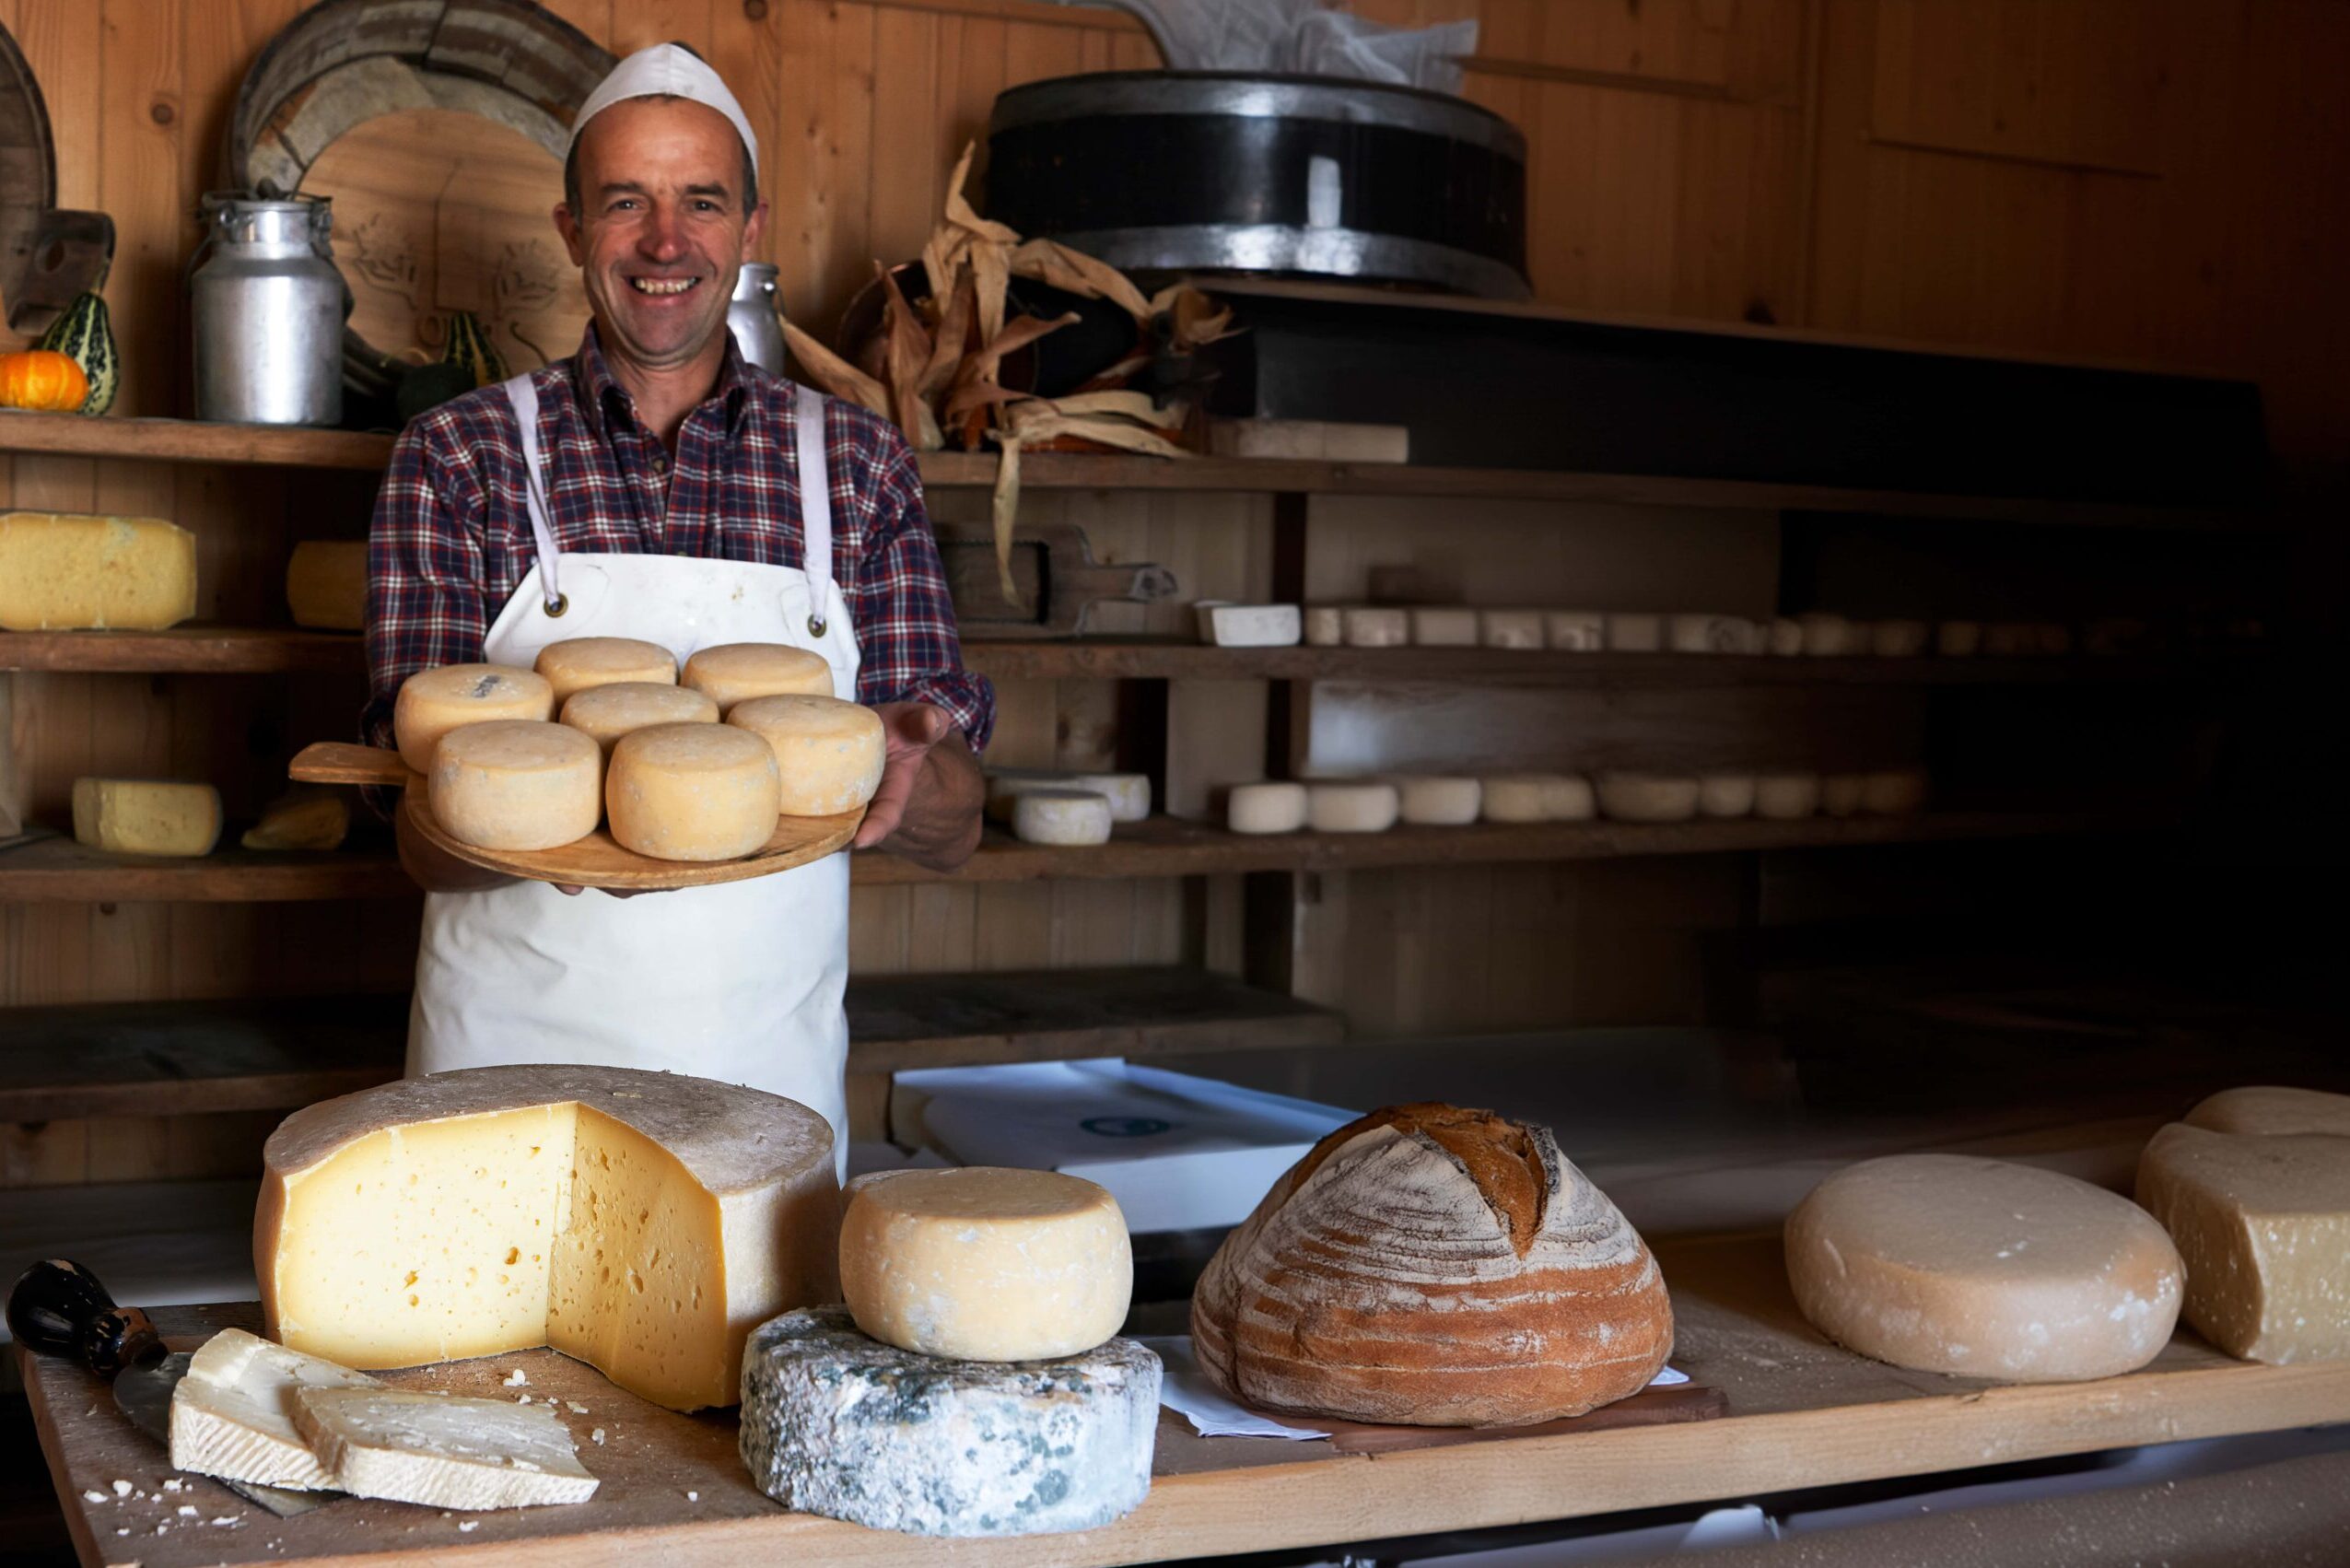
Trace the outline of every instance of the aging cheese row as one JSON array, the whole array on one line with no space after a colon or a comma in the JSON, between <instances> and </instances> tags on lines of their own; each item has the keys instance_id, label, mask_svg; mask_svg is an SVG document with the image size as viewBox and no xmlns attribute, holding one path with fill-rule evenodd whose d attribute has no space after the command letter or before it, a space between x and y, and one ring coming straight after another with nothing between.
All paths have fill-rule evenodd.
<instances>
[{"instance_id":1,"label":"aging cheese row","mask_svg":"<svg viewBox=\"0 0 2350 1568\"><path fill-rule=\"evenodd\" d=\"M1913 814L1924 806L1927 781L1922 771L1906 769L1854 774L1719 771L1694 775L1612 770L1589 780L1578 775L1412 776L1370 779L1256 782L1231 787L1225 816L1230 831L1250 835L1281 834L1307 828L1319 832L1381 832L1397 824L1453 827L1480 822L1518 825L1608 819L1641 825L1754 815L1771 820L1798 820L1823 812L1831 816Z\"/></svg>"}]
</instances>

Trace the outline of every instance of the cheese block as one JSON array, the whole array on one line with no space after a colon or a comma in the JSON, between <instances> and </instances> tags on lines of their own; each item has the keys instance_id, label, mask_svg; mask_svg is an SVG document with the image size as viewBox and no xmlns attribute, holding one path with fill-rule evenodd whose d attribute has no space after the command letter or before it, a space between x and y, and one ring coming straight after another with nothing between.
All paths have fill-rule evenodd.
<instances>
[{"instance_id":1,"label":"cheese block","mask_svg":"<svg viewBox=\"0 0 2350 1568\"><path fill-rule=\"evenodd\" d=\"M560 706L560 722L591 737L607 758L619 739L634 731L661 724L718 722L721 717L718 703L706 693L670 684L629 682L593 686L576 693Z\"/></svg>"},{"instance_id":2,"label":"cheese block","mask_svg":"<svg viewBox=\"0 0 2350 1568\"><path fill-rule=\"evenodd\" d=\"M2154 1219L2125 1199L2075 1178L2034 1167L1967 1156L1917 1153L1865 1161L1829 1176L1791 1214L1785 1225L1786 1263L1796 1303L1815 1328L1857 1352L1916 1370L2012 1381L2067 1381L2115 1376L2145 1365L2169 1342L2180 1306L2180 1257Z\"/></svg>"},{"instance_id":3,"label":"cheese block","mask_svg":"<svg viewBox=\"0 0 2350 1568\"><path fill-rule=\"evenodd\" d=\"M1924 621L1897 618L1876 622L1869 626L1870 650L1876 657L1901 658L1919 656L1924 652L1928 638L1928 628Z\"/></svg>"},{"instance_id":4,"label":"cheese block","mask_svg":"<svg viewBox=\"0 0 2350 1568\"><path fill-rule=\"evenodd\" d=\"M268 1335L289 1347L364 1370L405 1366L547 1346L586 1361L631 1393L679 1410L734 1403L742 1340L756 1322L801 1304L835 1298L837 1213L832 1130L817 1113L783 1097L682 1075L590 1066L487 1067L409 1079L310 1106L286 1118L267 1141L253 1248Z\"/></svg>"},{"instance_id":5,"label":"cheese block","mask_svg":"<svg viewBox=\"0 0 2350 1568\"><path fill-rule=\"evenodd\" d=\"M1303 608L1302 624L1304 640L1310 646L1340 646L1344 641L1344 610L1340 606L1309 605Z\"/></svg>"},{"instance_id":6,"label":"cheese block","mask_svg":"<svg viewBox=\"0 0 2350 1568\"><path fill-rule=\"evenodd\" d=\"M83 778L75 779L72 793L74 837L82 845L114 853L166 857L199 857L210 854L216 845L222 826L222 806L217 789L206 783Z\"/></svg>"},{"instance_id":7,"label":"cheese block","mask_svg":"<svg viewBox=\"0 0 2350 1568\"><path fill-rule=\"evenodd\" d=\"M1811 656L1845 656L1863 651L1866 631L1842 615L1825 613L1812 613L1796 617L1802 637L1802 652Z\"/></svg>"},{"instance_id":8,"label":"cheese block","mask_svg":"<svg viewBox=\"0 0 2350 1568\"><path fill-rule=\"evenodd\" d=\"M1308 825L1314 831L1325 833L1379 833L1394 826L1400 813L1400 795L1395 784L1374 780L1315 781L1308 785Z\"/></svg>"},{"instance_id":9,"label":"cheese block","mask_svg":"<svg viewBox=\"0 0 2350 1568\"><path fill-rule=\"evenodd\" d=\"M981 1537L1052 1533L1095 1528L1130 1513L1148 1494L1163 1368L1151 1350L1119 1338L1076 1356L1011 1363L935 1358L885 1345L859 1331L846 1305L789 1312L758 1328L745 1351L739 1452L754 1485L787 1508L884 1529L930 1536Z\"/></svg>"},{"instance_id":10,"label":"cheese block","mask_svg":"<svg viewBox=\"0 0 2350 1568\"><path fill-rule=\"evenodd\" d=\"M1823 784L1819 774L1806 772L1761 773L1756 778L1755 815L1767 820L1794 820L1808 818L1819 810Z\"/></svg>"},{"instance_id":11,"label":"cheese block","mask_svg":"<svg viewBox=\"0 0 2350 1568\"><path fill-rule=\"evenodd\" d=\"M860 1330L887 1344L928 1355L990 1362L1023 1362L1079 1355L1112 1338L1125 1319L1133 1285L1130 1243L1122 1212L1110 1192L1093 1182L1056 1172L997 1167L872 1172L851 1182L840 1228L840 1276L844 1299Z\"/></svg>"},{"instance_id":12,"label":"cheese block","mask_svg":"<svg viewBox=\"0 0 2350 1568\"><path fill-rule=\"evenodd\" d=\"M1694 777L1627 771L1612 771L1600 774L1596 784L1600 813L1612 820L1647 824L1684 822L1697 813L1700 793L1700 782Z\"/></svg>"},{"instance_id":13,"label":"cheese block","mask_svg":"<svg viewBox=\"0 0 2350 1568\"><path fill-rule=\"evenodd\" d=\"M196 613L197 567L194 535L163 520L29 511L0 512L0 630L97 629L162 631Z\"/></svg>"},{"instance_id":14,"label":"cheese block","mask_svg":"<svg viewBox=\"0 0 2350 1568\"><path fill-rule=\"evenodd\" d=\"M1876 771L1861 776L1859 808L1865 813L1880 815L1912 815L1923 809L1928 783L1924 772L1913 769Z\"/></svg>"},{"instance_id":15,"label":"cheese block","mask_svg":"<svg viewBox=\"0 0 2350 1568\"><path fill-rule=\"evenodd\" d=\"M604 758L594 740L579 730L550 721L507 720L469 725L444 735L435 748L427 795L433 818L451 837L482 849L542 850L571 844L593 832L602 815Z\"/></svg>"},{"instance_id":16,"label":"cheese block","mask_svg":"<svg viewBox=\"0 0 2350 1568\"><path fill-rule=\"evenodd\" d=\"M1537 775L1501 775L1481 779L1480 814L1485 821L1504 824L1531 824L1549 820L1546 789L1551 777Z\"/></svg>"},{"instance_id":17,"label":"cheese block","mask_svg":"<svg viewBox=\"0 0 2350 1568\"><path fill-rule=\"evenodd\" d=\"M368 546L366 541L301 541L295 545L288 561L284 587L292 620L297 626L320 629L357 631L365 628Z\"/></svg>"},{"instance_id":18,"label":"cheese block","mask_svg":"<svg viewBox=\"0 0 2350 1568\"><path fill-rule=\"evenodd\" d=\"M1306 822L1308 796L1304 784L1286 781L1265 781L1233 786L1227 802L1227 826L1231 832L1252 835L1280 834L1301 830Z\"/></svg>"},{"instance_id":19,"label":"cheese block","mask_svg":"<svg viewBox=\"0 0 2350 1568\"><path fill-rule=\"evenodd\" d=\"M1356 606L1342 611L1343 641L1349 646L1366 648L1385 648L1404 646L1409 641L1409 619L1406 611L1398 608Z\"/></svg>"},{"instance_id":20,"label":"cheese block","mask_svg":"<svg viewBox=\"0 0 2350 1568\"><path fill-rule=\"evenodd\" d=\"M1865 792L1865 775L1840 773L1824 775L1821 779L1818 804L1820 812L1831 817L1850 816L1860 811Z\"/></svg>"},{"instance_id":21,"label":"cheese block","mask_svg":"<svg viewBox=\"0 0 2350 1568\"><path fill-rule=\"evenodd\" d=\"M1193 606L1200 641L1221 647L1284 647L1297 645L1303 633L1299 607L1292 604L1240 604L1218 602L1202 602Z\"/></svg>"},{"instance_id":22,"label":"cheese block","mask_svg":"<svg viewBox=\"0 0 2350 1568\"><path fill-rule=\"evenodd\" d=\"M1668 625L1667 640L1671 651L1698 654L1745 654L1760 651L1760 632L1752 621L1737 616L1706 614L1680 614L1673 615Z\"/></svg>"},{"instance_id":23,"label":"cheese block","mask_svg":"<svg viewBox=\"0 0 2350 1568\"><path fill-rule=\"evenodd\" d=\"M772 749L778 768L780 813L786 817L825 816L859 810L869 802L883 777L886 748L885 726L875 709L829 696L781 696L748 699L732 707L725 721L760 735Z\"/></svg>"},{"instance_id":24,"label":"cheese block","mask_svg":"<svg viewBox=\"0 0 2350 1568\"><path fill-rule=\"evenodd\" d=\"M1935 643L1937 654L1944 657L1970 657L1978 654L1983 649L1984 628L1981 622L1966 620L1952 620L1940 623L1936 629Z\"/></svg>"},{"instance_id":25,"label":"cheese block","mask_svg":"<svg viewBox=\"0 0 2350 1568\"><path fill-rule=\"evenodd\" d=\"M258 824L240 837L240 845L248 849L326 851L339 848L347 835L350 822L349 799L345 792L331 789L304 787L289 792L267 805Z\"/></svg>"},{"instance_id":26,"label":"cheese block","mask_svg":"<svg viewBox=\"0 0 2350 1568\"><path fill-rule=\"evenodd\" d=\"M1607 622L1607 642L1609 650L1630 652L1654 652L1662 650L1664 635L1662 615L1643 613L1617 613L1608 614Z\"/></svg>"},{"instance_id":27,"label":"cheese block","mask_svg":"<svg viewBox=\"0 0 2350 1568\"><path fill-rule=\"evenodd\" d=\"M1713 772L1700 776L1697 811L1699 815L1711 818L1736 818L1748 816L1755 811L1758 780L1754 774L1736 772Z\"/></svg>"},{"instance_id":28,"label":"cheese block","mask_svg":"<svg viewBox=\"0 0 2350 1568\"><path fill-rule=\"evenodd\" d=\"M1475 647L1479 641L1479 614L1475 609L1456 606L1417 607L1410 611L1411 641L1418 647Z\"/></svg>"},{"instance_id":29,"label":"cheese block","mask_svg":"<svg viewBox=\"0 0 2350 1568\"><path fill-rule=\"evenodd\" d=\"M1606 647L1606 618L1601 613L1587 611L1551 611L1545 614L1546 643L1551 649L1575 651L1598 651Z\"/></svg>"},{"instance_id":30,"label":"cheese block","mask_svg":"<svg viewBox=\"0 0 2350 1568\"><path fill-rule=\"evenodd\" d=\"M296 1396L297 1422L343 1491L359 1496L463 1511L579 1503L592 1496L599 1482L579 1462L571 1437L551 1403L524 1405L499 1399L378 1387L302 1388Z\"/></svg>"},{"instance_id":31,"label":"cheese block","mask_svg":"<svg viewBox=\"0 0 2350 1568\"><path fill-rule=\"evenodd\" d=\"M2187 1270L2184 1316L2196 1331L2230 1354L2272 1364L2350 1357L2350 1138L2325 1132L2223 1132L2176 1123L2159 1130L2141 1155L2136 1182L2137 1199L2171 1235Z\"/></svg>"},{"instance_id":32,"label":"cheese block","mask_svg":"<svg viewBox=\"0 0 2350 1568\"><path fill-rule=\"evenodd\" d=\"M758 850L775 835L779 815L780 782L774 750L753 731L725 724L689 723L649 726L624 735L613 747L603 794L611 836L621 847L658 859L700 862L733 859Z\"/></svg>"},{"instance_id":33,"label":"cheese block","mask_svg":"<svg viewBox=\"0 0 2350 1568\"><path fill-rule=\"evenodd\" d=\"M500 720L549 720L555 712L552 686L544 676L520 668L485 663L467 663L424 670L410 675L401 685L394 703L394 731L401 758L414 773L430 775L434 747L444 733L471 724Z\"/></svg>"},{"instance_id":34,"label":"cheese block","mask_svg":"<svg viewBox=\"0 0 2350 1568\"><path fill-rule=\"evenodd\" d=\"M1401 821L1415 825L1464 825L1477 822L1480 811L1482 791L1479 781L1475 778L1419 776L1396 779Z\"/></svg>"},{"instance_id":35,"label":"cheese block","mask_svg":"<svg viewBox=\"0 0 2350 1568\"><path fill-rule=\"evenodd\" d=\"M1489 609L1479 612L1480 636L1483 645L1489 648L1510 649L1531 649L1543 648L1547 639L1542 612L1527 609Z\"/></svg>"},{"instance_id":36,"label":"cheese block","mask_svg":"<svg viewBox=\"0 0 2350 1568\"><path fill-rule=\"evenodd\" d=\"M1539 775L1543 821L1586 821L1595 818L1598 812L1597 798L1590 781L1578 775Z\"/></svg>"},{"instance_id":37,"label":"cheese block","mask_svg":"<svg viewBox=\"0 0 2350 1568\"><path fill-rule=\"evenodd\" d=\"M333 1470L321 1461L297 1426L296 1394L305 1387L374 1387L379 1380L328 1360L292 1350L240 1329L229 1328L214 1335L192 1355L184 1377L172 1388L169 1422L170 1462L174 1469L252 1483L301 1490L328 1490L338 1485Z\"/></svg>"},{"instance_id":38,"label":"cheese block","mask_svg":"<svg viewBox=\"0 0 2350 1568\"><path fill-rule=\"evenodd\" d=\"M2218 1092L2199 1103L2180 1119L2188 1125L2225 1134L2322 1134L2350 1138L2350 1095L2283 1086L2248 1086Z\"/></svg>"},{"instance_id":39,"label":"cheese block","mask_svg":"<svg viewBox=\"0 0 2350 1568\"><path fill-rule=\"evenodd\" d=\"M1797 656L1804 652L1804 629L1800 621L1788 617L1775 617L1765 627L1765 644L1767 652L1775 656Z\"/></svg>"},{"instance_id":40,"label":"cheese block","mask_svg":"<svg viewBox=\"0 0 2350 1568\"><path fill-rule=\"evenodd\" d=\"M1038 788L1018 793L1012 801L1011 825L1014 836L1024 842L1064 847L1090 847L1107 843L1112 834L1113 814L1109 801L1099 793L1076 789Z\"/></svg>"},{"instance_id":41,"label":"cheese block","mask_svg":"<svg viewBox=\"0 0 2350 1568\"><path fill-rule=\"evenodd\" d=\"M737 643L705 648L689 656L680 678L684 685L708 694L724 711L737 702L761 696L786 695L836 696L831 667L820 654L781 644Z\"/></svg>"},{"instance_id":42,"label":"cheese block","mask_svg":"<svg viewBox=\"0 0 2350 1568\"><path fill-rule=\"evenodd\" d=\"M665 648L648 641L620 638L598 637L565 639L542 648L534 662L534 671L549 681L558 710L576 693L602 685L624 683L668 685L677 682L677 665L673 655Z\"/></svg>"}]
</instances>

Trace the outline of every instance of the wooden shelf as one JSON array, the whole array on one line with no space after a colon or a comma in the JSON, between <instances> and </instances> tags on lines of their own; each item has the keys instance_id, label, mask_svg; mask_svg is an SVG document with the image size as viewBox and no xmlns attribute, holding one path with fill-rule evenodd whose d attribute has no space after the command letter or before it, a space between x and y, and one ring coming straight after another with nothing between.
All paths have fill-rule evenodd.
<instances>
[{"instance_id":1,"label":"wooden shelf","mask_svg":"<svg viewBox=\"0 0 2350 1568\"><path fill-rule=\"evenodd\" d=\"M165 418L98 417L15 411L0 414L0 452L95 458L363 470L384 468L393 442L392 435L303 427L224 424Z\"/></svg>"},{"instance_id":2,"label":"wooden shelf","mask_svg":"<svg viewBox=\"0 0 2350 1568\"><path fill-rule=\"evenodd\" d=\"M358 634L282 627L242 627L198 624L156 632L99 631L0 632L0 670L89 673L270 673L301 671L359 672L364 669L364 640Z\"/></svg>"},{"instance_id":3,"label":"wooden shelf","mask_svg":"<svg viewBox=\"0 0 2350 1568\"><path fill-rule=\"evenodd\" d=\"M202 859L152 858L111 854L85 848L68 837L42 836L0 849L0 902L257 902L402 897L417 894L389 848L322 852L244 850L232 843Z\"/></svg>"}]
</instances>

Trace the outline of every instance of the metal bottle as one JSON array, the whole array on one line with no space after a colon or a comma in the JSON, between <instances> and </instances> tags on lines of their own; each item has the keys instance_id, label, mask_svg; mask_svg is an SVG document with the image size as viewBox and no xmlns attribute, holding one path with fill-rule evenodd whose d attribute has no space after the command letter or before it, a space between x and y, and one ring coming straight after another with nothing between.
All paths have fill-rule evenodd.
<instances>
[{"instance_id":1,"label":"metal bottle","mask_svg":"<svg viewBox=\"0 0 2350 1568\"><path fill-rule=\"evenodd\" d=\"M343 404L343 331L348 298L345 281L331 258L331 208L324 198L261 200L232 193L208 195L204 203L206 232L190 263L196 416L202 420L277 425L333 426L340 421Z\"/></svg>"},{"instance_id":2,"label":"metal bottle","mask_svg":"<svg viewBox=\"0 0 2350 1568\"><path fill-rule=\"evenodd\" d=\"M780 323L781 305L777 286L778 270L775 265L744 262L741 266L728 311L728 322L744 359L779 376L785 374L786 350Z\"/></svg>"}]
</instances>

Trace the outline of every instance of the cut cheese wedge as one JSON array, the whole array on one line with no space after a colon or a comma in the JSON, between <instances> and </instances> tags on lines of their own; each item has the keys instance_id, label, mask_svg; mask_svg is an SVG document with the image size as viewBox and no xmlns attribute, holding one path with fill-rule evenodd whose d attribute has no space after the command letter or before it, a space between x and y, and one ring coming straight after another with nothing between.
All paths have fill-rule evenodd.
<instances>
[{"instance_id":1,"label":"cut cheese wedge","mask_svg":"<svg viewBox=\"0 0 2350 1568\"><path fill-rule=\"evenodd\" d=\"M598 1480L579 1464L570 1435L551 1406L377 1387L305 1388L296 1396L296 1423L342 1489L356 1495L466 1511L584 1502L596 1491Z\"/></svg>"},{"instance_id":2,"label":"cut cheese wedge","mask_svg":"<svg viewBox=\"0 0 2350 1568\"><path fill-rule=\"evenodd\" d=\"M333 1362L289 1349L240 1329L229 1328L216 1335L194 1352L184 1376L172 1391L170 1419L170 1452L174 1469L252 1483L301 1490L330 1490L339 1485L333 1471L322 1463L297 1426L296 1394L305 1388L368 1388L380 1387L378 1380Z\"/></svg>"}]
</instances>

